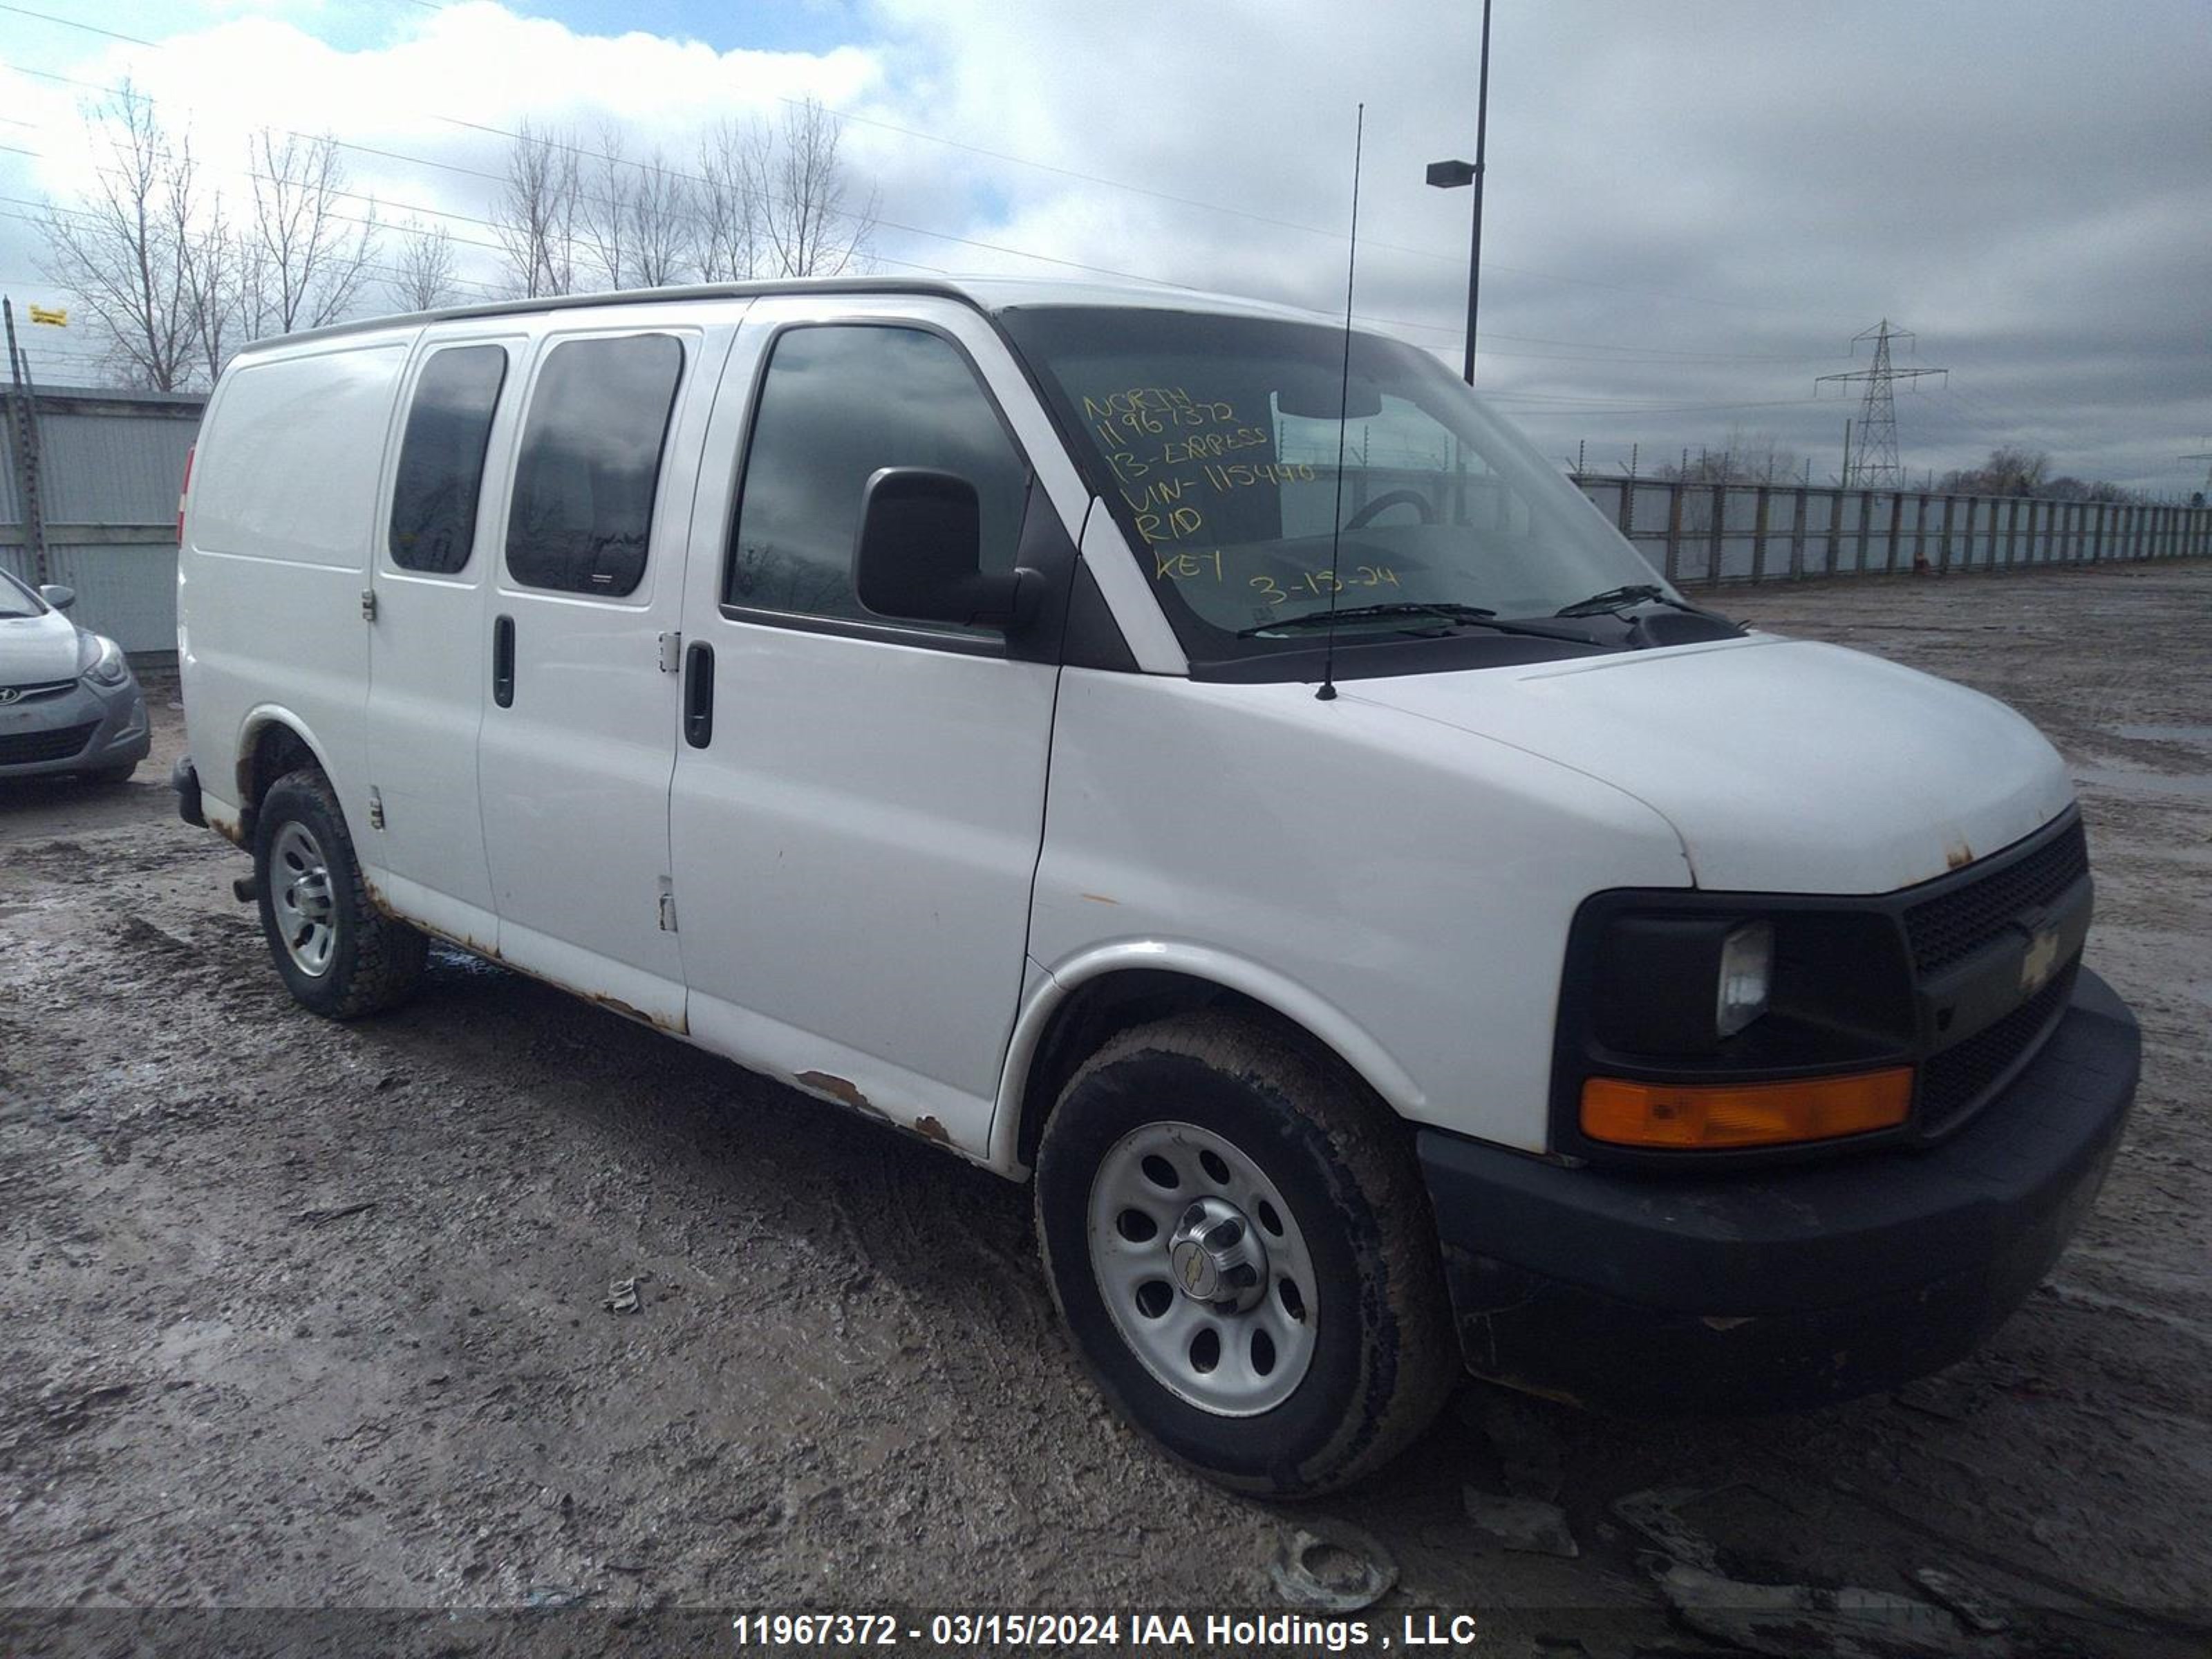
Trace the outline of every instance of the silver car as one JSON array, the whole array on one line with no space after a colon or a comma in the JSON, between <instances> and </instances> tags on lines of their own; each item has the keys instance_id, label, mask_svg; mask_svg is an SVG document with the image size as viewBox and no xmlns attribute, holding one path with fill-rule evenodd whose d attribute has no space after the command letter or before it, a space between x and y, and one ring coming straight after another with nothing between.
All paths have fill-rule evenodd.
<instances>
[{"instance_id":1,"label":"silver car","mask_svg":"<svg viewBox=\"0 0 2212 1659\"><path fill-rule=\"evenodd\" d=\"M76 601L73 590L58 585L33 589L5 570L0 570L0 780L37 775L74 773L103 782L126 780L150 750L150 731L143 696L123 652L113 641L79 627L62 614Z\"/></svg>"}]
</instances>

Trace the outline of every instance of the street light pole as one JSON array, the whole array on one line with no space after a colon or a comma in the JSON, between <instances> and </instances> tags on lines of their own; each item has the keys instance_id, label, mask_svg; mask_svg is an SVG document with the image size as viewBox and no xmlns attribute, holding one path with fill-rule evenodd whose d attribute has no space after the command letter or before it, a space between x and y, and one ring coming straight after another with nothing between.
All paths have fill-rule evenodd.
<instances>
[{"instance_id":1,"label":"street light pole","mask_svg":"<svg viewBox=\"0 0 2212 1659\"><path fill-rule=\"evenodd\" d=\"M1474 167L1473 227L1470 260L1467 329L1463 378L1471 387L1474 380L1484 199L1484 177L1486 143L1487 85L1490 48L1492 0L1484 0L1479 68L1477 141Z\"/></svg>"},{"instance_id":2,"label":"street light pole","mask_svg":"<svg viewBox=\"0 0 2212 1659\"><path fill-rule=\"evenodd\" d=\"M1425 181L1439 188L1454 188L1471 184L1474 187L1472 238L1468 280L1468 317L1462 376L1468 385L1474 385L1478 319L1486 143L1487 90L1492 11L1492 0L1483 0L1479 67L1477 140L1474 161L1449 161L1430 164Z\"/></svg>"}]
</instances>

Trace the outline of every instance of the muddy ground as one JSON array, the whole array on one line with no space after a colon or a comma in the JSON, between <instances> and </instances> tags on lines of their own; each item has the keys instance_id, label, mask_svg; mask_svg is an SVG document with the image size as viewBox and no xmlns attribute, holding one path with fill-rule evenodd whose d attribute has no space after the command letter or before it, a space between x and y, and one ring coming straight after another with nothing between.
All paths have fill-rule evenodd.
<instances>
[{"instance_id":1,"label":"muddy ground","mask_svg":"<svg viewBox=\"0 0 2212 1659\"><path fill-rule=\"evenodd\" d=\"M1979 1357L1901 1395L1783 1419L1656 1427L1612 1423L1471 1384L1419 1449L1363 1492L1291 1511L1227 1497L1164 1462L1102 1409L1061 1340L1034 1255L1025 1192L495 967L441 954L424 995L396 1016L337 1028L288 1000L230 884L244 856L177 821L162 781L181 737L173 686L156 686L157 752L131 786L0 785L0 1645L31 1650L209 1627L106 1615L58 1625L55 1609L157 1608L607 1609L1283 1607L1268 1565L1295 1528L1350 1522L1388 1550L1401 1576L1379 1608L1479 1608L1485 1652L1717 1652L1726 1644L1671 1613L1615 1504L1641 1490L1687 1488L1680 1515L1737 1578L1925 1595L1915 1570L1942 1568L2010 1610L1978 1652L2203 1653L2212 1632L2212 565L1741 589L1715 602L1773 629L1837 640L1970 683L2014 702L2052 735L2081 779L2101 890L2089 959L2138 1009L2148 1044L2141 1102L2102 1203L2052 1277ZM1504 1552L1465 1518L1467 1487L1556 1498L1582 1553L1572 1559ZM246 1619L216 1644L240 1650L275 1624ZM641 1289L635 1313L608 1310L611 1280Z\"/></svg>"}]
</instances>

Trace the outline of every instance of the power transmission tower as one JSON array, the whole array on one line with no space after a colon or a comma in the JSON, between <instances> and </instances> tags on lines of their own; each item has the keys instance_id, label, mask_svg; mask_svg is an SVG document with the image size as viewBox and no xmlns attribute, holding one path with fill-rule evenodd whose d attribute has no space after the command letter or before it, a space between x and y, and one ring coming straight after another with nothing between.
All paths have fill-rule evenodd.
<instances>
[{"instance_id":1,"label":"power transmission tower","mask_svg":"<svg viewBox=\"0 0 2212 1659\"><path fill-rule=\"evenodd\" d=\"M2179 459L2185 460L2201 460L2208 463L2208 470L2205 482L2199 492L2212 498L2212 451L2180 455Z\"/></svg>"},{"instance_id":2,"label":"power transmission tower","mask_svg":"<svg viewBox=\"0 0 2212 1659\"><path fill-rule=\"evenodd\" d=\"M1894 380L1948 374L1948 369L1920 368L1898 368L1892 366L1892 341L1912 341L1911 331L1891 327L1886 318L1876 326L1853 337L1852 346L1872 340L1875 356L1869 369L1816 376L1816 387L1821 381L1863 382L1865 388L1859 415L1847 433L1848 456L1842 482L1845 488L1898 489L1905 482L1899 462L1893 386Z\"/></svg>"}]
</instances>

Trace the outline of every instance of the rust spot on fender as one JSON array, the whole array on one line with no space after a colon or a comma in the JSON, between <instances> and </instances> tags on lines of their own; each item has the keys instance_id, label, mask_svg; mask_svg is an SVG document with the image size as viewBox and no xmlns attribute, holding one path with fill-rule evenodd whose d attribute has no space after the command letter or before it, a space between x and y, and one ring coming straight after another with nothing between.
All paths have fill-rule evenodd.
<instances>
[{"instance_id":1,"label":"rust spot on fender","mask_svg":"<svg viewBox=\"0 0 2212 1659\"><path fill-rule=\"evenodd\" d=\"M406 922L407 919L393 908L364 872L362 876L363 889L371 906L385 918L397 921Z\"/></svg>"},{"instance_id":2,"label":"rust spot on fender","mask_svg":"<svg viewBox=\"0 0 2212 1659\"><path fill-rule=\"evenodd\" d=\"M1969 844L1962 840L1947 852L1947 867L1951 870L1957 870L1973 861L1974 855Z\"/></svg>"},{"instance_id":3,"label":"rust spot on fender","mask_svg":"<svg viewBox=\"0 0 2212 1659\"><path fill-rule=\"evenodd\" d=\"M204 812L209 828L235 846L249 850L240 826L235 823L223 819L218 814Z\"/></svg>"},{"instance_id":4,"label":"rust spot on fender","mask_svg":"<svg viewBox=\"0 0 2212 1659\"><path fill-rule=\"evenodd\" d=\"M875 1109L863 1092L849 1080L820 1071L808 1071L797 1075L794 1080L800 1086L827 1096L856 1109L872 1112Z\"/></svg>"},{"instance_id":5,"label":"rust spot on fender","mask_svg":"<svg viewBox=\"0 0 2212 1659\"><path fill-rule=\"evenodd\" d=\"M917 1119L914 1127L916 1132L926 1139L939 1144L949 1144L949 1135L941 1122L933 1115L925 1115Z\"/></svg>"}]
</instances>

